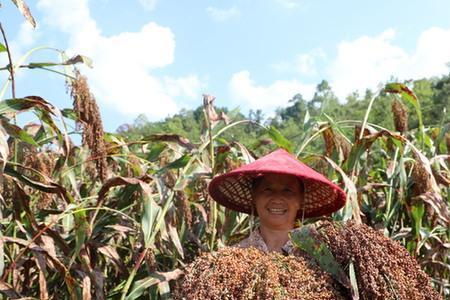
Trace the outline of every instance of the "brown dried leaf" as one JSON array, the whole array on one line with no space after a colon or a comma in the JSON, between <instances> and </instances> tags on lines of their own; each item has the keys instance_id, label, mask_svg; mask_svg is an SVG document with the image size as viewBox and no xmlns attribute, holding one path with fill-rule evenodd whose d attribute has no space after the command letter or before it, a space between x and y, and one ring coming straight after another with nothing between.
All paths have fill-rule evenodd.
<instances>
[{"instance_id":1,"label":"brown dried leaf","mask_svg":"<svg viewBox=\"0 0 450 300\"><path fill-rule=\"evenodd\" d=\"M5 282L1 280L0 281L0 292L1 292L11 299L17 299L22 297L12 286Z\"/></svg>"},{"instance_id":2,"label":"brown dried leaf","mask_svg":"<svg viewBox=\"0 0 450 300\"><path fill-rule=\"evenodd\" d=\"M52 261L55 266L55 267L61 275L66 277L66 280L74 280L70 275L65 265L55 256L36 244L36 243L25 240L19 238L15 238L4 236L2 238L4 243L5 242L11 242L26 247L31 250L41 252L45 254Z\"/></svg>"},{"instance_id":3,"label":"brown dried leaf","mask_svg":"<svg viewBox=\"0 0 450 300\"><path fill-rule=\"evenodd\" d=\"M366 125L364 129L364 133L363 133L362 137L369 136L367 135L373 134L377 132L373 127ZM354 139L356 141L358 141L360 139L361 131L361 126L362 125L358 124L356 126L355 124Z\"/></svg>"},{"instance_id":4,"label":"brown dried leaf","mask_svg":"<svg viewBox=\"0 0 450 300\"><path fill-rule=\"evenodd\" d=\"M104 291L103 293L104 287L105 277L104 277L102 272L97 269L96 269L92 271L90 275L91 276L91 280L93 280L95 288L95 292L96 300L104 300L105 298Z\"/></svg>"},{"instance_id":5,"label":"brown dried leaf","mask_svg":"<svg viewBox=\"0 0 450 300\"><path fill-rule=\"evenodd\" d=\"M255 156L250 153L250 151L242 144L238 142L234 142L233 145L237 145L240 149L243 157L246 164L253 163L251 162L255 161Z\"/></svg>"},{"instance_id":6,"label":"brown dried leaf","mask_svg":"<svg viewBox=\"0 0 450 300\"><path fill-rule=\"evenodd\" d=\"M34 18L31 13L29 8L25 2L24 0L12 0L13 3L17 6L19 10L33 27L34 28L36 27L36 23Z\"/></svg>"},{"instance_id":7,"label":"brown dried leaf","mask_svg":"<svg viewBox=\"0 0 450 300\"><path fill-rule=\"evenodd\" d=\"M324 157L327 161L336 171L340 173L344 181L346 189L347 189L347 197L349 198L352 208L352 214L354 219L357 224L361 224L362 222L361 216L363 215L359 206L358 200L357 189L355 184L339 166L332 160L327 157Z\"/></svg>"},{"instance_id":8,"label":"brown dried leaf","mask_svg":"<svg viewBox=\"0 0 450 300\"><path fill-rule=\"evenodd\" d=\"M39 271L39 283L40 299L47 299L49 298L46 279L45 276L46 267L46 263L45 259L43 255L37 251L33 251L33 253L36 258L36 264Z\"/></svg>"},{"instance_id":9,"label":"brown dried leaf","mask_svg":"<svg viewBox=\"0 0 450 300\"><path fill-rule=\"evenodd\" d=\"M64 64L70 65L72 64L83 63L89 67L92 68L93 66L92 61L89 57L82 55L77 55L67 60Z\"/></svg>"},{"instance_id":10,"label":"brown dried leaf","mask_svg":"<svg viewBox=\"0 0 450 300\"><path fill-rule=\"evenodd\" d=\"M91 281L88 275L85 274L83 278L82 285L82 294L83 300L91 300Z\"/></svg>"},{"instance_id":11,"label":"brown dried leaf","mask_svg":"<svg viewBox=\"0 0 450 300\"><path fill-rule=\"evenodd\" d=\"M0 170L0 177L2 177L4 169L6 165L8 156L9 156L9 147L7 142L8 138L6 131L0 123L0 157L1 161Z\"/></svg>"},{"instance_id":12,"label":"brown dried leaf","mask_svg":"<svg viewBox=\"0 0 450 300\"><path fill-rule=\"evenodd\" d=\"M112 224L114 225L108 225L105 227L111 228L118 232L122 237L126 237L126 234L129 232L133 231L134 229L130 227L116 224Z\"/></svg>"},{"instance_id":13,"label":"brown dried leaf","mask_svg":"<svg viewBox=\"0 0 450 300\"><path fill-rule=\"evenodd\" d=\"M220 121L224 121L225 124L229 124L230 121L229 118L223 111L218 115L214 107L213 103L215 99L215 97L213 96L204 94L203 97L203 104L204 110L208 119L211 123L211 127L213 127Z\"/></svg>"},{"instance_id":14,"label":"brown dried leaf","mask_svg":"<svg viewBox=\"0 0 450 300\"><path fill-rule=\"evenodd\" d=\"M105 245L98 248L97 250L104 255L110 259L116 267L122 274L126 274L128 273L126 267L122 261L122 260L117 252L115 248L109 245Z\"/></svg>"},{"instance_id":15,"label":"brown dried leaf","mask_svg":"<svg viewBox=\"0 0 450 300\"><path fill-rule=\"evenodd\" d=\"M188 149L188 150L192 150L196 147L195 144L193 144L186 138L179 135L173 134L153 134L148 138L152 141L170 142L179 144L179 145Z\"/></svg>"},{"instance_id":16,"label":"brown dried leaf","mask_svg":"<svg viewBox=\"0 0 450 300\"><path fill-rule=\"evenodd\" d=\"M448 206L442 198L442 196L438 193L431 191L432 192L427 192L412 198L413 201L417 200L421 200L430 205L433 209L438 215L441 220L443 220L448 226L450 223L450 217L449 208Z\"/></svg>"},{"instance_id":17,"label":"brown dried leaf","mask_svg":"<svg viewBox=\"0 0 450 300\"><path fill-rule=\"evenodd\" d=\"M194 202L193 205L200 211L201 215L206 223L207 221L208 223L208 217L207 213L205 209L201 204L197 203Z\"/></svg>"},{"instance_id":18,"label":"brown dried leaf","mask_svg":"<svg viewBox=\"0 0 450 300\"><path fill-rule=\"evenodd\" d=\"M168 223L168 233L172 241L181 257L184 259L184 253L183 248L181 244L177 229L172 225L173 224Z\"/></svg>"},{"instance_id":19,"label":"brown dried leaf","mask_svg":"<svg viewBox=\"0 0 450 300\"><path fill-rule=\"evenodd\" d=\"M50 237L42 234L40 238L42 242L41 245L44 250L48 252L51 256L56 257L57 257L57 255L54 240ZM51 267L54 268L54 266L52 262L48 260L50 268Z\"/></svg>"},{"instance_id":20,"label":"brown dried leaf","mask_svg":"<svg viewBox=\"0 0 450 300\"><path fill-rule=\"evenodd\" d=\"M203 106L207 116L209 120L214 121L218 119L218 116L213 105L213 103L215 99L215 97L211 95L206 95L205 93L203 96Z\"/></svg>"},{"instance_id":21,"label":"brown dried leaf","mask_svg":"<svg viewBox=\"0 0 450 300\"><path fill-rule=\"evenodd\" d=\"M43 241L43 244L41 244L42 248L46 250L53 255L56 256L56 253L55 244L58 245L58 249L62 251L65 255L69 255L71 251L71 249L67 244L66 242L57 231L47 227L43 224L38 224L38 228L41 230L45 230L45 235L40 236L42 241Z\"/></svg>"},{"instance_id":22,"label":"brown dried leaf","mask_svg":"<svg viewBox=\"0 0 450 300\"><path fill-rule=\"evenodd\" d=\"M219 119L224 121L224 122L227 126L230 122L230 118L222 111L220 114Z\"/></svg>"},{"instance_id":23,"label":"brown dried leaf","mask_svg":"<svg viewBox=\"0 0 450 300\"><path fill-rule=\"evenodd\" d=\"M140 185L144 191L145 192L149 194L151 194L151 192L150 188L147 183L152 178L146 175L140 178L119 177L115 177L108 180L103 185L98 193L98 199L97 204L98 204L102 203L105 197L109 190L113 187L124 185Z\"/></svg>"},{"instance_id":24,"label":"brown dried leaf","mask_svg":"<svg viewBox=\"0 0 450 300\"><path fill-rule=\"evenodd\" d=\"M442 172L442 174L438 171L433 168L432 171L433 171L433 175L438 183L443 185L447 187L450 187L450 178L448 178L446 177L444 172Z\"/></svg>"}]
</instances>

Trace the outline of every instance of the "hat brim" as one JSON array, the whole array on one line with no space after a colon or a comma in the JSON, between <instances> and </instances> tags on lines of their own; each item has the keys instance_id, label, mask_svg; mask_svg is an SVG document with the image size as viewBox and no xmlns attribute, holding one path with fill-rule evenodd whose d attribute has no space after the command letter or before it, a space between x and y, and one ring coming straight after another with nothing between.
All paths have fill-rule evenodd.
<instances>
[{"instance_id":1,"label":"hat brim","mask_svg":"<svg viewBox=\"0 0 450 300\"><path fill-rule=\"evenodd\" d=\"M295 158L286 152L286 153L281 153L282 157L274 157L270 160L270 155L254 162L227 173L215 177L210 183L208 189L211 196L214 200L226 207L233 210L249 214L256 214L253 208L252 200L253 186L254 179L259 176L268 174L291 175L296 177L304 184L304 193L301 208L296 217L300 219L328 215L340 209L345 205L346 195L342 189L324 176L300 162ZM286 154L290 156L286 158Z\"/></svg>"}]
</instances>

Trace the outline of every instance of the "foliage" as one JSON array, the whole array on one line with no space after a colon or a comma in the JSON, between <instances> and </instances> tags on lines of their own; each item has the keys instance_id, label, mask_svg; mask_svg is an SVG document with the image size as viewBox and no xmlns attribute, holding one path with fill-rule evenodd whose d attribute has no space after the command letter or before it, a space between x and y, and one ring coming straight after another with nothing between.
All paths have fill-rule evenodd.
<instances>
[{"instance_id":1,"label":"foliage","mask_svg":"<svg viewBox=\"0 0 450 300\"><path fill-rule=\"evenodd\" d=\"M163 122L151 123L142 118L131 128L122 127L118 134L103 133L94 99L88 94L98 128L90 128L101 148L87 142L81 145L73 145L65 123L72 118L82 123L80 107L62 111L38 96L15 95L14 73L22 69L41 68L65 76L72 87L82 79L74 69L74 64L90 62L83 55L68 59L62 51L56 50L63 60L53 63L27 62L30 54L0 69L9 74L0 95L1 238L0 249L0 292L9 297L33 297L63 299L136 299L140 297L167 298L173 286L172 280L180 275L184 267L202 252L215 250L234 243L249 233L253 224L248 216L218 206L208 195L206 188L213 175L228 171L280 146L289 147L298 157L345 188L348 194L347 206L332 216L334 220L353 220L363 222L402 244L432 278L435 289L443 295L450 295L449 227L450 177L450 119L444 108L449 106L449 77L416 81L409 85L399 83L375 94L369 91L362 98L354 93L345 104L339 104L325 81L320 84L313 101L306 101L300 95L294 96L289 107L280 109L273 119L265 121L261 111L253 111L248 118L237 112L213 108L213 97L204 96L202 106L194 111L185 111ZM385 113L393 100L402 101L409 111L409 129L402 134L392 130L394 122ZM39 124L18 125L14 118L27 111L34 113L40 120ZM423 126L419 126L419 119L413 103L404 103L405 93L412 96L416 90L423 116ZM6 42L0 46L0 55L7 55L9 48ZM12 90L12 99L3 98L8 87ZM76 90L71 91L81 97Z\"/></svg>"}]
</instances>

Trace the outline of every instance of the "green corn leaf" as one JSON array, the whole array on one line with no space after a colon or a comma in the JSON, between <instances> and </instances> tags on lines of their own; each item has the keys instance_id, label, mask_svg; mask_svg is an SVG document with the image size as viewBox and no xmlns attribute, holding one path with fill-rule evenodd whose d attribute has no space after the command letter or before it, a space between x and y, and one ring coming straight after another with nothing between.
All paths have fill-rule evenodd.
<instances>
[{"instance_id":1,"label":"green corn leaf","mask_svg":"<svg viewBox=\"0 0 450 300\"><path fill-rule=\"evenodd\" d=\"M359 298L359 292L357 282L357 278L356 273L354 268L354 264L352 260L350 260L349 267L349 274L351 285L351 290L352 300L358 300Z\"/></svg>"},{"instance_id":2,"label":"green corn leaf","mask_svg":"<svg viewBox=\"0 0 450 300\"><path fill-rule=\"evenodd\" d=\"M414 234L417 239L420 235L420 229L422 226L422 219L425 212L425 207L423 202L418 202L420 203L415 203L411 208L411 214L413 218L414 222Z\"/></svg>"},{"instance_id":3,"label":"green corn leaf","mask_svg":"<svg viewBox=\"0 0 450 300\"><path fill-rule=\"evenodd\" d=\"M76 121L78 120L78 117L74 110L69 108L65 108L67 109L62 109L61 112L63 116L69 119Z\"/></svg>"},{"instance_id":4,"label":"green corn leaf","mask_svg":"<svg viewBox=\"0 0 450 300\"><path fill-rule=\"evenodd\" d=\"M270 137L275 143L278 146L282 148L291 153L293 153L293 146L291 142L285 137L281 134L282 133L275 128L276 127L270 126L267 132Z\"/></svg>"},{"instance_id":5,"label":"green corn leaf","mask_svg":"<svg viewBox=\"0 0 450 300\"><path fill-rule=\"evenodd\" d=\"M157 218L159 213L161 212L161 208L150 196L146 196L146 198L144 201L144 208L141 223L144 238L145 248L151 247L153 243L152 239L152 235L154 228L155 222Z\"/></svg>"},{"instance_id":6,"label":"green corn leaf","mask_svg":"<svg viewBox=\"0 0 450 300\"><path fill-rule=\"evenodd\" d=\"M154 145L153 145L148 155L147 156L147 160L151 162L153 162L157 160L159 156L163 151L166 147L166 145L161 143L159 143Z\"/></svg>"},{"instance_id":7,"label":"green corn leaf","mask_svg":"<svg viewBox=\"0 0 450 300\"><path fill-rule=\"evenodd\" d=\"M92 60L88 57L81 55L77 55L65 61L61 62L32 62L25 66L31 69L36 68L43 68L57 66L63 66L72 65L80 63L84 63L86 65L91 68L93 67Z\"/></svg>"},{"instance_id":8,"label":"green corn leaf","mask_svg":"<svg viewBox=\"0 0 450 300\"><path fill-rule=\"evenodd\" d=\"M61 63L45 62L41 62L33 63L34 62L27 64L27 67L31 69L38 68L49 67L61 65Z\"/></svg>"},{"instance_id":9,"label":"green corn leaf","mask_svg":"<svg viewBox=\"0 0 450 300\"><path fill-rule=\"evenodd\" d=\"M52 105L40 97L36 96L28 96L30 97L11 99L6 99L0 102L0 115L9 114L11 113L15 114L21 112L27 111L31 109L48 111L47 112L52 114Z\"/></svg>"},{"instance_id":10,"label":"green corn leaf","mask_svg":"<svg viewBox=\"0 0 450 300\"><path fill-rule=\"evenodd\" d=\"M2 52L6 52L7 50L7 49L1 42L0 45L0 54Z\"/></svg>"},{"instance_id":11,"label":"green corn leaf","mask_svg":"<svg viewBox=\"0 0 450 300\"><path fill-rule=\"evenodd\" d=\"M189 162L191 158L191 156L187 154L183 155L183 156L167 165L165 168L170 169L179 169L185 167Z\"/></svg>"},{"instance_id":12,"label":"green corn leaf","mask_svg":"<svg viewBox=\"0 0 450 300\"><path fill-rule=\"evenodd\" d=\"M89 224L87 221L86 215L86 211L78 211L74 213L74 217L75 239L75 245L74 252L72 258L71 265L75 260L75 258L79 255L80 251L84 245L89 231Z\"/></svg>"},{"instance_id":13,"label":"green corn leaf","mask_svg":"<svg viewBox=\"0 0 450 300\"><path fill-rule=\"evenodd\" d=\"M22 111L26 111L35 106L37 104L33 101L28 100L30 99L21 98L17 98L15 99L7 99L0 102L0 115L22 112Z\"/></svg>"},{"instance_id":14,"label":"green corn leaf","mask_svg":"<svg viewBox=\"0 0 450 300\"><path fill-rule=\"evenodd\" d=\"M4 119L0 121L2 125L8 135L19 140L19 141L24 142L37 147L39 146L33 138L32 136L18 126L10 123Z\"/></svg>"},{"instance_id":15,"label":"green corn leaf","mask_svg":"<svg viewBox=\"0 0 450 300\"><path fill-rule=\"evenodd\" d=\"M168 284L170 281L178 279L182 274L184 272L179 269L175 269L175 270L167 272L161 273L163 272L156 272L151 274L147 277L137 281L135 281L129 294L125 299L130 300L140 299L140 296L149 288L154 285L158 284L158 288L161 295L166 295L170 290Z\"/></svg>"},{"instance_id":16,"label":"green corn leaf","mask_svg":"<svg viewBox=\"0 0 450 300\"><path fill-rule=\"evenodd\" d=\"M345 287L350 288L351 284L349 279L339 264L335 259L331 251L327 248L326 244L318 240L316 237L318 233L312 226L303 226L291 233L290 237L294 245L300 249L306 252L314 258L320 267L331 275L339 282Z\"/></svg>"},{"instance_id":17,"label":"green corn leaf","mask_svg":"<svg viewBox=\"0 0 450 300\"><path fill-rule=\"evenodd\" d=\"M161 282L162 279L157 277L161 277L164 278L161 276L156 274L152 274L146 278L139 280L134 283L131 291L127 297L124 299L129 300L133 300L137 299L142 296L143 293L150 287Z\"/></svg>"}]
</instances>

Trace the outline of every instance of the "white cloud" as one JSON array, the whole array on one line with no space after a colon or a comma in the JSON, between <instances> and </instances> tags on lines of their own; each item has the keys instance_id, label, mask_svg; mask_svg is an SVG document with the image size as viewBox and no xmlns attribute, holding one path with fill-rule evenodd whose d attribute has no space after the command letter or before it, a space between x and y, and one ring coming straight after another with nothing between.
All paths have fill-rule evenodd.
<instances>
[{"instance_id":1,"label":"white cloud","mask_svg":"<svg viewBox=\"0 0 450 300\"><path fill-rule=\"evenodd\" d=\"M341 42L338 46L338 51L336 59L332 64L330 68L330 73L331 83L337 95L342 99L353 90L357 89L363 91L367 88L376 88L380 81L387 80L392 75L398 75L398 70L403 66L407 64L409 59L408 55L402 48L392 45L392 41L395 36L395 31L390 29L375 37L364 36L350 42Z\"/></svg>"},{"instance_id":2,"label":"white cloud","mask_svg":"<svg viewBox=\"0 0 450 300\"><path fill-rule=\"evenodd\" d=\"M449 70L446 64L450 62L450 29L445 30L441 28L433 27L420 34L415 53L412 57L412 71L415 77L418 76L427 77L435 75L447 74Z\"/></svg>"},{"instance_id":3,"label":"white cloud","mask_svg":"<svg viewBox=\"0 0 450 300\"><path fill-rule=\"evenodd\" d=\"M144 8L148 10L154 10L156 6L157 0L139 0L139 1Z\"/></svg>"},{"instance_id":4,"label":"white cloud","mask_svg":"<svg viewBox=\"0 0 450 300\"><path fill-rule=\"evenodd\" d=\"M207 9L206 10L212 19L217 22L222 22L234 17L240 16L240 12L237 7L234 6L228 9L221 9L213 7L207 7Z\"/></svg>"},{"instance_id":5,"label":"white cloud","mask_svg":"<svg viewBox=\"0 0 450 300\"><path fill-rule=\"evenodd\" d=\"M450 30L432 27L422 32L417 41L416 47L409 52L395 44L396 31L389 29L376 36L363 36L351 41L344 41L338 44L336 58L327 66L323 72L318 72L317 62L326 62L327 58L324 52L320 49L298 55L293 61L271 65L275 70L282 72L291 72L306 76L314 76L320 73L326 73L325 79L329 81L337 96L342 100L352 92L356 90L362 93L368 88L375 91L381 82L387 82L392 76L400 80L415 79L448 74L449 70L447 64L450 60ZM233 75L229 84L230 93L234 101L233 105L239 105L244 108L261 108L267 113L272 113L276 107L287 105L287 101L297 93L301 93L305 99L311 99L315 90L315 85L304 84L294 78L290 80L279 80L267 85L260 85L251 78L249 71L244 70Z\"/></svg>"},{"instance_id":6,"label":"white cloud","mask_svg":"<svg viewBox=\"0 0 450 300\"><path fill-rule=\"evenodd\" d=\"M190 99L195 99L199 97L198 91L205 86L199 79L196 75L190 75L185 77L179 78L164 77L164 81L165 87L169 95L173 97L186 96Z\"/></svg>"},{"instance_id":7,"label":"white cloud","mask_svg":"<svg viewBox=\"0 0 450 300\"><path fill-rule=\"evenodd\" d=\"M35 41L37 37L38 33L36 29L33 28L31 24L27 21L24 21L21 25L19 31L19 32L14 42L16 43L22 47L28 47L32 45Z\"/></svg>"},{"instance_id":8,"label":"white cloud","mask_svg":"<svg viewBox=\"0 0 450 300\"><path fill-rule=\"evenodd\" d=\"M302 6L304 4L303 1L305 0L275 0L283 6L289 9L297 8Z\"/></svg>"},{"instance_id":9,"label":"white cloud","mask_svg":"<svg viewBox=\"0 0 450 300\"><path fill-rule=\"evenodd\" d=\"M288 102L295 94L300 93L307 99L311 98L315 90L315 86L301 83L296 80L278 80L266 86L256 84L250 77L250 71L244 70L237 73L233 74L229 84L230 93L234 102L233 105L238 105L244 108L259 108L271 114L277 107L286 106Z\"/></svg>"},{"instance_id":10,"label":"white cloud","mask_svg":"<svg viewBox=\"0 0 450 300\"><path fill-rule=\"evenodd\" d=\"M308 53L303 53L298 55L294 60L290 61L285 61L278 63L272 64L271 67L275 70L279 72L283 72L294 73L304 76L312 77L318 75L319 71L316 64L320 61L325 61L326 57L325 53L320 47Z\"/></svg>"},{"instance_id":11,"label":"white cloud","mask_svg":"<svg viewBox=\"0 0 450 300\"><path fill-rule=\"evenodd\" d=\"M396 33L393 29L389 29L374 37L364 36L349 42L343 41L338 45L337 56L328 71L331 83L337 95L342 99L355 90L362 92L367 88L375 90L379 83L388 80L392 76L401 80L436 76L448 73L446 63L450 61L450 29L431 28L421 33L415 49L410 53L394 43Z\"/></svg>"},{"instance_id":12,"label":"white cloud","mask_svg":"<svg viewBox=\"0 0 450 300\"><path fill-rule=\"evenodd\" d=\"M13 56L13 60L17 61L26 51L30 50L29 48L32 46L40 34L37 27L35 30L28 21L24 21L20 26L17 33L11 41L9 41L10 50Z\"/></svg>"},{"instance_id":13,"label":"white cloud","mask_svg":"<svg viewBox=\"0 0 450 300\"><path fill-rule=\"evenodd\" d=\"M54 0L40 0L38 5L46 16L46 22L69 35L69 46L71 54L82 54L91 57L94 63L94 68L82 71L88 76L90 85L100 104L113 106L120 112L131 115L145 113L151 119L159 119L175 113L182 107L181 100L200 98L202 85L196 75L175 78L168 76L162 78L151 74L153 70L163 68L174 62L175 38L170 28L164 27L152 22L145 25L137 32L125 32L109 37L104 36L90 15L87 0L68 0L64 1Z\"/></svg>"},{"instance_id":14,"label":"white cloud","mask_svg":"<svg viewBox=\"0 0 450 300\"><path fill-rule=\"evenodd\" d=\"M326 56L323 50L319 48L315 50L310 53L304 54L300 54L297 58L294 64L294 66L297 72L303 75L309 76L313 76L318 74L317 65L316 67L317 60L325 60Z\"/></svg>"}]
</instances>

